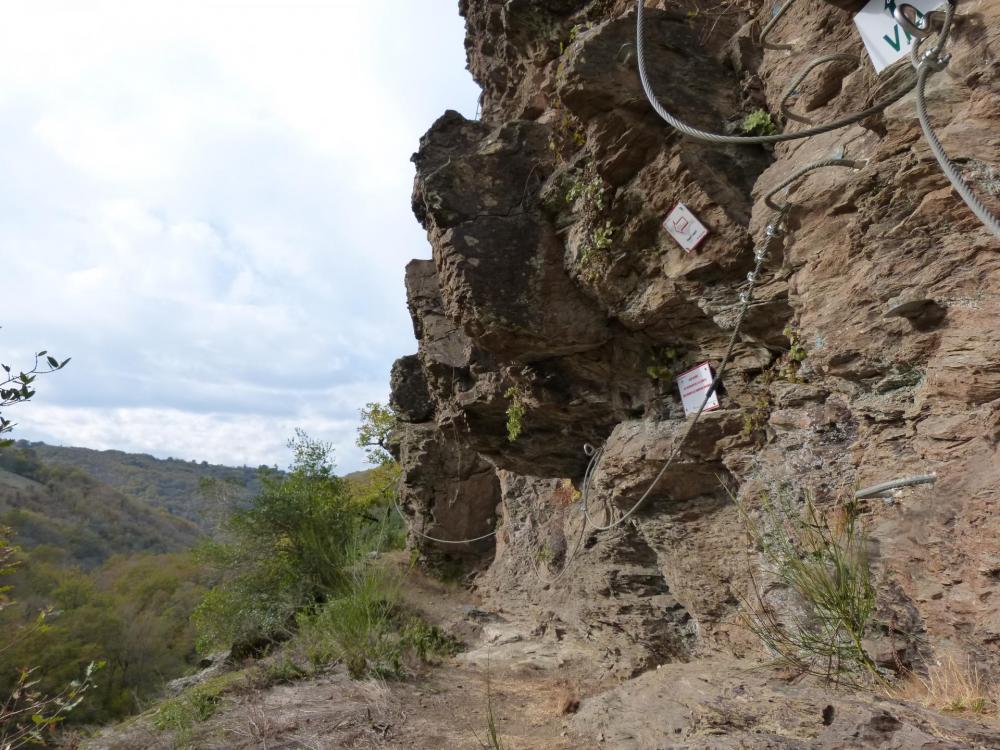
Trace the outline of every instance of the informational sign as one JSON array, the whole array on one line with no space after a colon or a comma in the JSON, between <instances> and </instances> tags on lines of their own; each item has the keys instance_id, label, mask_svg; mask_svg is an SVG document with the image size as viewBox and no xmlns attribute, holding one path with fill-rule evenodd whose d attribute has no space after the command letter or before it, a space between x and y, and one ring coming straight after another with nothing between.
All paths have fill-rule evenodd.
<instances>
[{"instance_id":1,"label":"informational sign","mask_svg":"<svg viewBox=\"0 0 1000 750\"><path fill-rule=\"evenodd\" d=\"M683 406L686 416L696 413L705 399L705 394L709 389L713 381L713 375L709 365L706 361L682 373L676 378L680 391ZM720 407L717 394L713 392L705 406L704 411L711 411Z\"/></svg>"},{"instance_id":2,"label":"informational sign","mask_svg":"<svg viewBox=\"0 0 1000 750\"><path fill-rule=\"evenodd\" d=\"M893 13L896 6L896 0L872 0L855 16L854 20L877 73L910 53L914 38L894 20ZM943 0L906 0L918 11L917 24L925 13L943 6Z\"/></svg>"},{"instance_id":3,"label":"informational sign","mask_svg":"<svg viewBox=\"0 0 1000 750\"><path fill-rule=\"evenodd\" d=\"M679 202L670 213L662 225L686 252L692 251L707 237L708 231L685 205Z\"/></svg>"}]
</instances>

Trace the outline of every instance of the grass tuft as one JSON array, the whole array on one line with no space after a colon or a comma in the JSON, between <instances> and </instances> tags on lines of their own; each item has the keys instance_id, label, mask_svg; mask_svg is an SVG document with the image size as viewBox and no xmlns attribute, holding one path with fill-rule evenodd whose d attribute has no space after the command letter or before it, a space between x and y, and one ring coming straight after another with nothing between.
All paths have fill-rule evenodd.
<instances>
[{"instance_id":1,"label":"grass tuft","mask_svg":"<svg viewBox=\"0 0 1000 750\"><path fill-rule=\"evenodd\" d=\"M961 664L951 656L928 668L926 678L911 672L896 685L887 689L886 693L891 697L916 702L939 711L987 715L996 715L1000 710L1000 685L990 685L980 674L976 666L971 661Z\"/></svg>"}]
</instances>

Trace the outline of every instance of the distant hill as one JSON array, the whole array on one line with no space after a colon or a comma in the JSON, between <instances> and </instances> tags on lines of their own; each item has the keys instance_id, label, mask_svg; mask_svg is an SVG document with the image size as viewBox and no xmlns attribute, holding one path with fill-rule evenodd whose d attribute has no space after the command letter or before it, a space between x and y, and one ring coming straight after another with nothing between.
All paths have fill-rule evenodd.
<instances>
[{"instance_id":1,"label":"distant hill","mask_svg":"<svg viewBox=\"0 0 1000 750\"><path fill-rule=\"evenodd\" d=\"M187 549L200 537L201 531L190 521L174 516L144 501L130 497L72 467L44 464L30 453L12 448L0 450L0 525L14 528L14 543L26 549L48 548L50 557L88 568L95 567L114 555L141 552L163 553Z\"/></svg>"},{"instance_id":2,"label":"distant hill","mask_svg":"<svg viewBox=\"0 0 1000 750\"><path fill-rule=\"evenodd\" d=\"M31 451L45 465L77 468L93 478L133 498L143 500L156 507L192 522L204 531L209 531L219 509L198 490L203 478L226 482L239 498L248 498L260 490L256 467L229 467L176 459L158 459L146 454L135 454L114 450L101 451L85 448L52 446L39 442L22 441L15 444L19 449Z\"/></svg>"}]
</instances>

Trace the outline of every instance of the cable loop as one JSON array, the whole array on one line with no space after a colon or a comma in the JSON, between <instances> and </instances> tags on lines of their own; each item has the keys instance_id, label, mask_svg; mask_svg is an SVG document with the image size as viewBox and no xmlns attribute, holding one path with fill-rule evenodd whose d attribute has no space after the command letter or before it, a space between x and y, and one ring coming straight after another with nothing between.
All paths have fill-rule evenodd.
<instances>
[{"instance_id":1,"label":"cable loop","mask_svg":"<svg viewBox=\"0 0 1000 750\"><path fill-rule=\"evenodd\" d=\"M644 35L645 11L644 0L636 0L636 45L637 65L643 90L650 104L656 113L673 128L694 139L721 144L770 144L806 138L839 129L863 120L882 111L900 99L913 89L916 84L915 77L897 91L888 95L868 108L825 124L816 126L795 132L755 136L737 136L720 134L702 130L689 125L675 116L663 107L652 88L645 62L645 44ZM784 11L794 0L789 0L779 13ZM946 36L948 23L946 20L946 27L941 33Z\"/></svg>"},{"instance_id":2,"label":"cable loop","mask_svg":"<svg viewBox=\"0 0 1000 750\"><path fill-rule=\"evenodd\" d=\"M925 39L931 36L935 30L935 25L940 27L944 22L939 11L931 11L919 18L920 12L913 6L907 3L903 3L895 6L893 13L893 18L907 34L918 39Z\"/></svg>"}]
</instances>

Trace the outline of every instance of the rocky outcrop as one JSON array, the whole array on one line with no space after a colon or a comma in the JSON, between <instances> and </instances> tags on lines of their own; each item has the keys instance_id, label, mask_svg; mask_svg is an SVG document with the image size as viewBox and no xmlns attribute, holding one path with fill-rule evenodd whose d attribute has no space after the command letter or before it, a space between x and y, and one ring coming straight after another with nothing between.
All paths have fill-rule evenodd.
<instances>
[{"instance_id":1,"label":"rocky outcrop","mask_svg":"<svg viewBox=\"0 0 1000 750\"><path fill-rule=\"evenodd\" d=\"M632 1L463 1L470 71L483 88L480 121L448 112L429 129L415 157L414 211L428 233L433 258L407 267L407 292L420 351L394 367L394 401L402 418L403 500L415 517L449 539L498 532L467 554L492 566L479 580L480 589L523 602L549 627L608 643L608 669L623 674L720 651L741 657L759 650L740 620L757 561L733 499L750 509L789 487L812 496L822 513L835 513L859 485L934 471L938 482L861 503L881 596L870 649L886 667L913 666L954 651L1000 677L998 504L1000 500L1000 352L993 329L1000 310L1000 256L996 242L952 192L921 135L911 93L876 116L831 133L768 147L707 145L680 137L651 112L636 75ZM682 11L650 7L647 22L649 75L665 106L692 125L730 132L756 107L778 114L790 80L816 55L848 51L860 60L817 68L793 93L786 131L828 121L864 107L912 75L904 64L875 76L848 15L833 3L802 2L790 8L761 49L755 36L771 5L751 2L753 14L694 0ZM932 77L928 100L942 139L976 189L996 208L999 201L1000 8L962 1L947 71ZM767 260L725 379L720 410L707 414L632 521L610 533L585 526L580 495L589 461L584 444L604 448L591 470L588 511L598 525L634 505L687 429L674 378L690 364L719 362L728 343L755 243L774 216L763 197L797 169L836 153L860 162L860 168L814 170L778 196L790 205L784 238ZM683 252L662 228L663 219L678 201L689 207L711 232L694 252ZM511 413L520 420L520 435L507 437ZM444 551L426 540L413 540L429 555Z\"/></svg>"}]
</instances>

